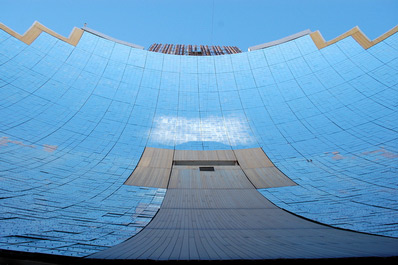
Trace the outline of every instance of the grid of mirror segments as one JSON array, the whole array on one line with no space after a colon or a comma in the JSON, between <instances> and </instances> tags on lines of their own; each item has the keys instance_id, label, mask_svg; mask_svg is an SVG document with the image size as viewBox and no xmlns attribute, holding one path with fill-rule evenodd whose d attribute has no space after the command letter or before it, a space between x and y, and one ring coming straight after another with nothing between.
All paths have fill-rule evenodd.
<instances>
[{"instance_id":1,"label":"grid of mirror segments","mask_svg":"<svg viewBox=\"0 0 398 265\"><path fill-rule=\"evenodd\" d=\"M78 256L85 256L116 244L134 235L149 222L161 205L166 189L122 185L137 165L145 146L181 150L224 150L261 147L277 167L299 185L295 186L258 190L267 198L280 207L307 218L338 227L387 236L398 237L397 211L398 207L397 179L398 151L397 139L398 123L398 33L365 51L351 36L318 51L309 35L265 49L229 55L196 57L164 54L132 48L85 32L76 48L44 32L29 46L0 29L0 249Z\"/></svg>"}]
</instances>

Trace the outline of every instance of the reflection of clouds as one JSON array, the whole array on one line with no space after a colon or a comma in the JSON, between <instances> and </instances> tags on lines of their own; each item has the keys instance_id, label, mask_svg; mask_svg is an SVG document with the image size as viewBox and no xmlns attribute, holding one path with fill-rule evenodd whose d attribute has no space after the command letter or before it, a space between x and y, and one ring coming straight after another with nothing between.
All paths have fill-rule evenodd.
<instances>
[{"instance_id":1,"label":"reflection of clouds","mask_svg":"<svg viewBox=\"0 0 398 265\"><path fill-rule=\"evenodd\" d=\"M225 117L211 116L203 118L175 117L177 116L161 116L155 119L151 134L151 140L160 144L176 144L176 145L188 142L203 141L203 142L212 141L234 146L239 145L249 144L253 142L249 126L244 118L232 117Z\"/></svg>"}]
</instances>

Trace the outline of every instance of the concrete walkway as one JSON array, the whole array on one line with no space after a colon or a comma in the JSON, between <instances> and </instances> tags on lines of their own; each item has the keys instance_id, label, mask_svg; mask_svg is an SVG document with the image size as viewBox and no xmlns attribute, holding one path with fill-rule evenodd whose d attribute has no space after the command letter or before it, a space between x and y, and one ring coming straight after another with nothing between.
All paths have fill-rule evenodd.
<instances>
[{"instance_id":1,"label":"concrete walkway","mask_svg":"<svg viewBox=\"0 0 398 265\"><path fill-rule=\"evenodd\" d=\"M87 257L98 259L138 259L161 260L225 260L248 259L277 259L369 257L398 256L398 239L370 235L336 229L303 219L289 213L275 206L257 191L238 166L215 166L213 171L200 171L197 166L174 166L171 175L168 189L161 208L149 225L138 234L125 242Z\"/></svg>"}]
</instances>

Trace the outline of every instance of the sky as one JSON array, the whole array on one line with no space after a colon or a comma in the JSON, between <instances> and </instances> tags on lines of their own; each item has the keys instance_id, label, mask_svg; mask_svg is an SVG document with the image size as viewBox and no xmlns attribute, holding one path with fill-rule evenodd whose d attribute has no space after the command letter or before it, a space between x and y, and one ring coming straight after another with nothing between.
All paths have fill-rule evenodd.
<instances>
[{"instance_id":1,"label":"sky","mask_svg":"<svg viewBox=\"0 0 398 265\"><path fill-rule=\"evenodd\" d=\"M0 22L17 32L22 34L36 21L64 36L68 36L74 27L83 27L84 23L90 28L117 39L143 46L148 49L152 43L174 44L223 45L236 46L245 51L252 46L280 39L305 30L320 31L326 41L330 40L357 26L372 40L398 25L398 0L261 0L124 0L0 0Z\"/></svg>"}]
</instances>

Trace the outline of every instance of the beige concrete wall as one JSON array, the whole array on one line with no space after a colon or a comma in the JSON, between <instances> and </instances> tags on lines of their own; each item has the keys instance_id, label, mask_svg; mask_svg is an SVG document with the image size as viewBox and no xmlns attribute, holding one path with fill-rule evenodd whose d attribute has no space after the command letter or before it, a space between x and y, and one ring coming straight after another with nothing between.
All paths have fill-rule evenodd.
<instances>
[{"instance_id":1,"label":"beige concrete wall","mask_svg":"<svg viewBox=\"0 0 398 265\"><path fill-rule=\"evenodd\" d=\"M4 30L5 31L14 37L29 45L43 32L45 32L53 36L74 46L76 46L80 39L84 31L81 29L75 27L72 31L68 38L65 37L44 26L38 22L37 21L22 35L14 31L5 25L1 23L0 24L0 29Z\"/></svg>"},{"instance_id":2,"label":"beige concrete wall","mask_svg":"<svg viewBox=\"0 0 398 265\"><path fill-rule=\"evenodd\" d=\"M392 35L398 32L398 25L387 32L372 41L358 28L360 27L355 27L332 40L328 41L325 41L325 40L319 31L314 32L310 34L311 37L318 49L322 49L343 39L350 36L354 38L364 49L367 49L380 42Z\"/></svg>"},{"instance_id":3,"label":"beige concrete wall","mask_svg":"<svg viewBox=\"0 0 398 265\"><path fill-rule=\"evenodd\" d=\"M48 28L36 21L26 32L22 35L14 31L5 25L0 22L0 28L16 38L20 40L29 45L43 32L45 32L53 36L74 46L76 46L80 39L84 31L81 29L75 27L72 31L68 38L61 35ZM354 27L354 28L329 41L326 41L318 30L310 34L311 37L318 49L321 49L337 42L347 37L352 36L365 50L380 42L387 38L393 34L398 32L398 26L396 26L379 37L371 41L358 27Z\"/></svg>"},{"instance_id":4,"label":"beige concrete wall","mask_svg":"<svg viewBox=\"0 0 398 265\"><path fill-rule=\"evenodd\" d=\"M213 186L217 187L221 185L228 186L224 183L230 182L240 186L240 179L235 177L240 172L244 173L245 181L249 180L251 184L257 189L274 187L291 186L296 184L279 170L268 158L261 148L257 148L234 150L212 150L207 151L185 150L160 149L147 147L144 152L136 168L124 184L128 185L164 188L175 188L183 184L174 182L176 178L170 177L174 175L179 176L178 180L184 180L189 187L197 187L203 185L209 188ZM198 161L201 166L206 165L214 167L216 171L210 172L199 172L199 168ZM181 161L185 162L184 165L178 165ZM221 162L232 161L231 164Z\"/></svg>"}]
</instances>

